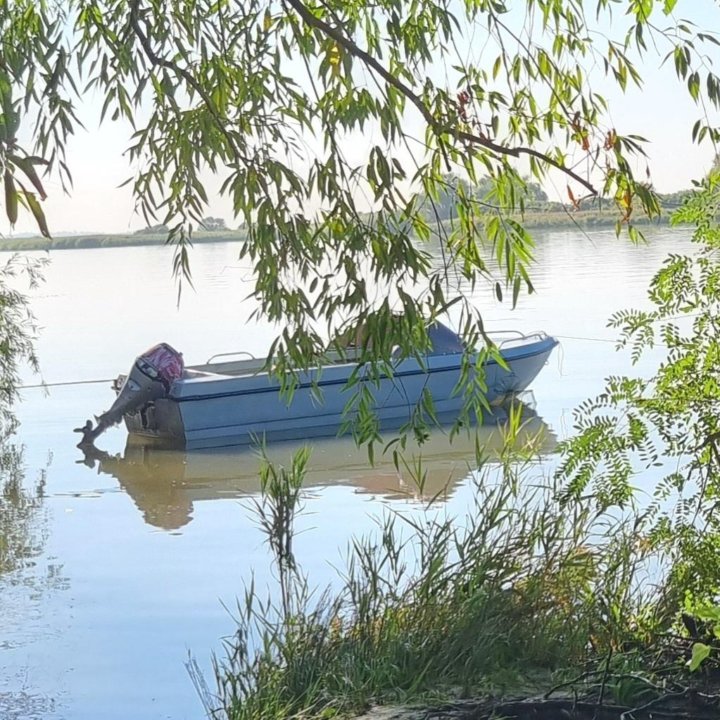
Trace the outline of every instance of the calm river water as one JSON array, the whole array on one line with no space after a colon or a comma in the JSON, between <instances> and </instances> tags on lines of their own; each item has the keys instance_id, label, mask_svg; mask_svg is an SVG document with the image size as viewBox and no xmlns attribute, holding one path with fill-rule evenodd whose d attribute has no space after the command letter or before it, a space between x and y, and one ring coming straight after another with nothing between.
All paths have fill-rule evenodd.
<instances>
[{"instance_id":1,"label":"calm river water","mask_svg":"<svg viewBox=\"0 0 720 720\"><path fill-rule=\"evenodd\" d=\"M0 571L0 718L53 720L202 718L202 708L184 665L191 655L208 675L212 652L222 652L222 638L233 633L232 607L253 573L257 584L272 583L266 548L246 502L258 489L256 456L250 451L170 453L127 444L124 429L112 429L97 442L106 454L84 463L72 429L109 406L113 398L108 383L25 389L20 407L21 486L0 497L0 542L10 540ZM246 323L253 307L242 300L248 295L251 271L237 260L237 245L199 245L192 253L195 290L185 289L178 308L176 287L170 273L171 251L164 247L69 250L52 253L45 284L32 295L32 307L43 331L37 346L46 383L112 378L129 367L137 353L163 339L184 352L187 362L201 362L214 353L242 348L261 356L273 337L272 327ZM650 233L650 246L635 247L608 232L544 232L537 238L536 295L522 298L517 309L495 302L491 287L476 290L474 301L485 310L490 329L545 330L562 341L533 387L536 411L533 427L547 429L546 449L571 431L573 407L601 389L605 376L630 369L628 354L616 353L606 321L614 310L646 305L646 283L667 253L689 249L688 231L660 230ZM384 508L419 512L412 485L387 462L372 469L348 440L316 442L296 550L303 567L319 586L332 582L351 536L370 531ZM445 509L459 515L469 506L473 453L468 443L451 447L437 435L426 452L432 490L450 482ZM291 449L280 446L275 452L288 457Z\"/></svg>"}]
</instances>

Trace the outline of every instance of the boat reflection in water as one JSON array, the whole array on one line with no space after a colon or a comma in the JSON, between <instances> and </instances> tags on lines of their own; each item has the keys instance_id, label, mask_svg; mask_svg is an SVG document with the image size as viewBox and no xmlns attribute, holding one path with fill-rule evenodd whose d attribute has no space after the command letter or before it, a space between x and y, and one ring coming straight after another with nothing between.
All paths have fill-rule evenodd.
<instances>
[{"instance_id":1,"label":"boat reflection in water","mask_svg":"<svg viewBox=\"0 0 720 720\"><path fill-rule=\"evenodd\" d=\"M132 498L148 524L168 530L178 529L191 521L194 502L241 497L260 493L259 469L261 460L259 451L247 446L229 448L187 451L153 443L142 437L129 435L123 455L114 455L90 446L83 447L84 463L116 478L126 493ZM447 493L478 466L476 448L480 448L488 463L498 462L504 443L507 415L501 410L482 425L460 432L450 441L449 430L435 429L421 446L409 441L397 469L391 451L376 450L374 466L369 462L367 448L358 448L350 437L314 440L305 485L318 487L339 485L354 486L358 492L376 495L389 499L426 499ZM522 425L514 446L536 456L552 452L558 440L547 425L527 404L521 403ZM274 463L289 466L294 452L303 444L297 442L269 443L265 454ZM421 492L417 480L418 458L423 476Z\"/></svg>"}]
</instances>

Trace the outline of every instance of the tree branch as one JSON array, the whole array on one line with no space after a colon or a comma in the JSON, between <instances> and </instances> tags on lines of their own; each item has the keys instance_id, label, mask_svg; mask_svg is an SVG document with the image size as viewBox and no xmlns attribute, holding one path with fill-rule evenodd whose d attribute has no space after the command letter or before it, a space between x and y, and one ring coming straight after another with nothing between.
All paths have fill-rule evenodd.
<instances>
[{"instance_id":1,"label":"tree branch","mask_svg":"<svg viewBox=\"0 0 720 720\"><path fill-rule=\"evenodd\" d=\"M414 104L430 127L438 134L449 132L455 135L458 139L481 146L497 154L519 158L522 154L533 157L556 168L583 186L593 196L598 194L593 184L563 164L546 154L529 147L507 147L482 136L445 126L437 120L424 102L407 84L391 73L372 56L343 34L339 29L335 28L316 16L303 4L302 0L284 0L285 3L293 8L307 25L321 32L342 46L348 53L357 58L383 78L387 84L395 88Z\"/></svg>"}]
</instances>

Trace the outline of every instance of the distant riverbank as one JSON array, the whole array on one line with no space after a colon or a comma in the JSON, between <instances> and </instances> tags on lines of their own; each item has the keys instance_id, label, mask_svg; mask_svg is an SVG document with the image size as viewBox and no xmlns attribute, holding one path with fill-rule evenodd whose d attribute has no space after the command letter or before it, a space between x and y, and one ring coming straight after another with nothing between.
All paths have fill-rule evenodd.
<instances>
[{"instance_id":1,"label":"distant riverbank","mask_svg":"<svg viewBox=\"0 0 720 720\"><path fill-rule=\"evenodd\" d=\"M71 249L143 246L167 244L167 233L139 233L137 234L88 234L60 236L49 239L42 237L6 238L0 239L0 252L5 251L58 250ZM197 244L244 241L246 237L244 232L228 230L215 232L193 232L192 243Z\"/></svg>"},{"instance_id":2,"label":"distant riverbank","mask_svg":"<svg viewBox=\"0 0 720 720\"><path fill-rule=\"evenodd\" d=\"M528 230L539 229L570 229L574 227L579 227L584 229L597 228L615 228L620 213L614 208L606 210L552 210L527 213L521 221ZM632 224L639 226L665 226L669 224L670 215L664 212L660 217L651 219L646 216L632 217Z\"/></svg>"},{"instance_id":3,"label":"distant riverbank","mask_svg":"<svg viewBox=\"0 0 720 720\"><path fill-rule=\"evenodd\" d=\"M49 240L43 237L7 238L0 239L0 252L7 251L12 252L38 250L50 250L158 245L167 244L167 233L138 233L136 234L85 234L61 236ZM614 208L606 211L592 210L568 210L529 211L522 220L524 226L531 231L535 229L614 228L618 218L618 213ZM206 231L193 233L192 244L230 242L245 242L246 234L242 231ZM650 220L645 217L635 218L633 222L638 225L667 225L670 217L664 213L659 219Z\"/></svg>"}]
</instances>

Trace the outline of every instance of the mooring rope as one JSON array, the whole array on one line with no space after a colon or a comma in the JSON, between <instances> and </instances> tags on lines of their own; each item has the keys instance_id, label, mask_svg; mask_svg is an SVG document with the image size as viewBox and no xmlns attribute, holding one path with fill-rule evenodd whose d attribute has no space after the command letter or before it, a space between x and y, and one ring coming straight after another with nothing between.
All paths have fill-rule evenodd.
<instances>
[{"instance_id":1,"label":"mooring rope","mask_svg":"<svg viewBox=\"0 0 720 720\"><path fill-rule=\"evenodd\" d=\"M559 339L598 342L611 343L615 344L617 341L613 339L598 338L588 337L575 336L559 335L556 334L552 336Z\"/></svg>"},{"instance_id":2,"label":"mooring rope","mask_svg":"<svg viewBox=\"0 0 720 720\"><path fill-rule=\"evenodd\" d=\"M64 381L48 383L41 383L17 386L17 390L44 388L63 386L68 386L90 384L110 383L114 381L114 378L110 379L81 380L71 381Z\"/></svg>"}]
</instances>

